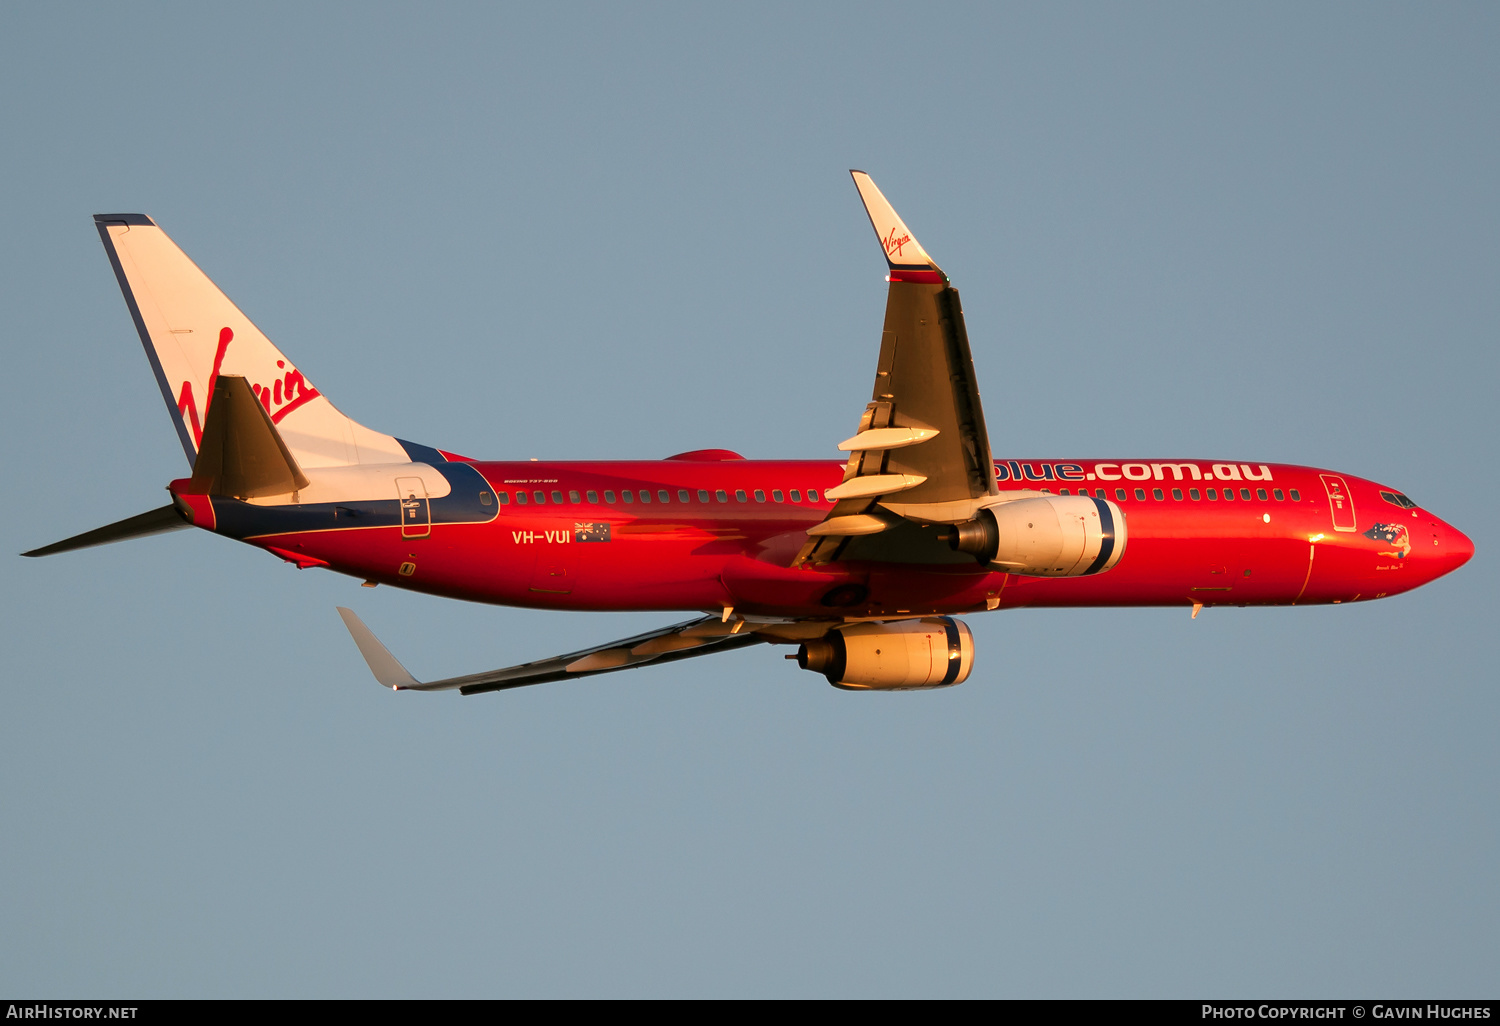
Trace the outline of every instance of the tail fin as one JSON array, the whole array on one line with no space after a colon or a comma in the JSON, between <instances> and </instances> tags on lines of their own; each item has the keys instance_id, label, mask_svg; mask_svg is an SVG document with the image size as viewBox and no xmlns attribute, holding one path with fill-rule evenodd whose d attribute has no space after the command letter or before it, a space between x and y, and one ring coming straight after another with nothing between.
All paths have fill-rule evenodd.
<instances>
[{"instance_id":1,"label":"tail fin","mask_svg":"<svg viewBox=\"0 0 1500 1026\"><path fill-rule=\"evenodd\" d=\"M190 463L194 463L203 438L209 407L220 374L243 376L300 468L407 462L410 456L394 437L370 430L340 413L148 216L140 214L95 214L97 227Z\"/></svg>"}]
</instances>

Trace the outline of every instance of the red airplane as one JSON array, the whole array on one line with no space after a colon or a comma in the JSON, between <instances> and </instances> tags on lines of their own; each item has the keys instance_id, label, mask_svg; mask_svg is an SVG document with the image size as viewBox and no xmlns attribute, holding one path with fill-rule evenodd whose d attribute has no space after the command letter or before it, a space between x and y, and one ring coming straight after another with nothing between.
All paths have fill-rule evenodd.
<instances>
[{"instance_id":1,"label":"red airplane","mask_svg":"<svg viewBox=\"0 0 1500 1026\"><path fill-rule=\"evenodd\" d=\"M28 553L37 556L192 526L247 542L300 567L324 567L365 581L481 602L567 610L687 610L703 615L646 633L527 664L424 684L412 677L349 609L338 610L379 683L393 689L491 691L673 661L760 643L796 645L796 663L850 690L930 689L962 683L974 665L973 636L956 614L1025 606L1148 606L1301 605L1377 599L1411 590L1459 567L1474 554L1470 539L1393 488L1338 472L1291 465L1196 459L992 459L958 294L866 174L852 175L887 259L889 291L872 397L838 461L749 461L731 451L708 449L640 462L484 462L381 434L344 417L147 216L99 214L94 220L189 460L192 476L170 482L171 505Z\"/></svg>"}]
</instances>

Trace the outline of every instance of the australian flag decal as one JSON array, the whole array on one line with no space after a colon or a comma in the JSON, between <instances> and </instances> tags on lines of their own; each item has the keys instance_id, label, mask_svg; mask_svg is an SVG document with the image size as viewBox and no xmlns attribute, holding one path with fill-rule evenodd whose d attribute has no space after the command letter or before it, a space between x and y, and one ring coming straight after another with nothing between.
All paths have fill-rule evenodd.
<instances>
[{"instance_id":1,"label":"australian flag decal","mask_svg":"<svg viewBox=\"0 0 1500 1026\"><path fill-rule=\"evenodd\" d=\"M1376 523L1372 528L1363 533L1363 536L1377 542L1387 543L1393 547L1388 551L1384 551L1380 554L1402 559L1409 554L1412 546L1409 531L1404 525L1394 524Z\"/></svg>"},{"instance_id":2,"label":"australian flag decal","mask_svg":"<svg viewBox=\"0 0 1500 1026\"><path fill-rule=\"evenodd\" d=\"M610 542L610 526L609 522L595 523L581 523L575 523L573 530L574 541L578 543L595 542Z\"/></svg>"}]
</instances>

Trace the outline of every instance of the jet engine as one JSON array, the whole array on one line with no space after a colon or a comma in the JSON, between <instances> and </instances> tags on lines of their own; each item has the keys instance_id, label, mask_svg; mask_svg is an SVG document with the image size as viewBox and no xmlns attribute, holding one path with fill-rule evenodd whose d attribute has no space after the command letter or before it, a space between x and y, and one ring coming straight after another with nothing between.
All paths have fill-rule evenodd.
<instances>
[{"instance_id":1,"label":"jet engine","mask_svg":"<svg viewBox=\"0 0 1500 1026\"><path fill-rule=\"evenodd\" d=\"M1042 496L1003 502L983 508L974 519L954 526L947 538L952 549L968 553L993 570L1029 576L1064 577L1089 575L1109 570L1118 563L1125 550L1127 535L1124 517L1118 506L1108 500L1084 496Z\"/></svg>"},{"instance_id":2,"label":"jet engine","mask_svg":"<svg viewBox=\"0 0 1500 1026\"><path fill-rule=\"evenodd\" d=\"M886 623L860 623L832 630L822 638L806 642L799 649L795 659L801 668L824 674L831 685L848 690L917 690L941 688L964 682L972 669L974 648L971 632L964 622L948 617L932 617Z\"/></svg>"}]
</instances>

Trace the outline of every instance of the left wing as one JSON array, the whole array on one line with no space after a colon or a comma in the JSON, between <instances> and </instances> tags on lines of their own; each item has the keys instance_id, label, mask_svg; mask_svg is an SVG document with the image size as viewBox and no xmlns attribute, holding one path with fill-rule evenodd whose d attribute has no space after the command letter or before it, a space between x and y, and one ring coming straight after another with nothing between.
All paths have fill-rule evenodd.
<instances>
[{"instance_id":1,"label":"left wing","mask_svg":"<svg viewBox=\"0 0 1500 1026\"><path fill-rule=\"evenodd\" d=\"M998 494L979 393L958 293L868 176L862 171L850 172L885 253L889 269L887 306L872 398L860 420L858 433L838 446L850 454L843 482L824 493L836 502L824 522L814 526L794 564L852 558L863 543L851 546L850 539L880 534L909 520L919 523L954 523L971 519L980 500Z\"/></svg>"},{"instance_id":2,"label":"left wing","mask_svg":"<svg viewBox=\"0 0 1500 1026\"><path fill-rule=\"evenodd\" d=\"M428 682L417 681L349 608L336 607L378 683L393 690L458 690L465 695L578 678L727 651L773 640L763 636L743 620L725 621L712 615L550 658L486 672Z\"/></svg>"}]
</instances>

